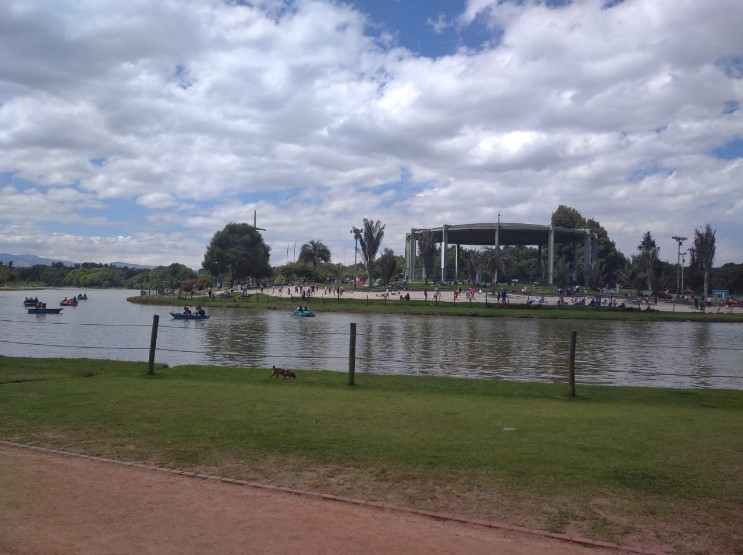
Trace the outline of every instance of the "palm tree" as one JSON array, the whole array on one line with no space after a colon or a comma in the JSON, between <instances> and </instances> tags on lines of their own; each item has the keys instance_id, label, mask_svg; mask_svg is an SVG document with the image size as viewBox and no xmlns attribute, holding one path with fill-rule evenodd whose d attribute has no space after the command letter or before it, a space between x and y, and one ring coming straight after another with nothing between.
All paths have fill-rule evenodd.
<instances>
[{"instance_id":1,"label":"palm tree","mask_svg":"<svg viewBox=\"0 0 743 555\"><path fill-rule=\"evenodd\" d=\"M603 286L606 280L605 264L597 261L592 263L586 276L586 283L589 288L597 290Z\"/></svg>"},{"instance_id":2,"label":"palm tree","mask_svg":"<svg viewBox=\"0 0 743 555\"><path fill-rule=\"evenodd\" d=\"M641 289L645 279L645 273L640 271L640 262L637 255L633 255L630 260L625 262L624 268L615 272L617 278L622 285L625 285L630 288Z\"/></svg>"},{"instance_id":3,"label":"palm tree","mask_svg":"<svg viewBox=\"0 0 743 555\"><path fill-rule=\"evenodd\" d=\"M508 274L512 268L513 260L510 256L504 254L500 248L490 247L484 249L482 262L483 268L491 272L493 276L493 286L495 288L499 273Z\"/></svg>"},{"instance_id":4,"label":"palm tree","mask_svg":"<svg viewBox=\"0 0 743 555\"><path fill-rule=\"evenodd\" d=\"M299 261L305 263L311 263L313 267L313 274L317 280L317 274L316 267L319 261L327 263L331 261L331 254L329 249L322 241L316 240L312 240L302 245L298 260Z\"/></svg>"},{"instance_id":5,"label":"palm tree","mask_svg":"<svg viewBox=\"0 0 743 555\"><path fill-rule=\"evenodd\" d=\"M713 230L708 223L705 227L695 230L694 244L690 251L691 257L691 261L690 265L703 272L704 299L707 300L709 285L709 278L716 250L716 230Z\"/></svg>"},{"instance_id":6,"label":"palm tree","mask_svg":"<svg viewBox=\"0 0 743 555\"><path fill-rule=\"evenodd\" d=\"M371 219L364 218L363 229L353 228L354 235L360 245L362 258L367 269L368 278L366 286L372 287L372 272L373 264L382 241L385 227L378 219L375 223Z\"/></svg>"},{"instance_id":7,"label":"palm tree","mask_svg":"<svg viewBox=\"0 0 743 555\"><path fill-rule=\"evenodd\" d=\"M389 284L394 273L397 268L397 259L394 254L394 251L388 248L385 248L383 253L380 257L379 262L379 268L382 274L382 278L386 284Z\"/></svg>"},{"instance_id":8,"label":"palm tree","mask_svg":"<svg viewBox=\"0 0 743 555\"><path fill-rule=\"evenodd\" d=\"M422 278L425 283L428 283L428 280L431 276L433 268L434 259L437 252L437 244L435 235L431 231L426 230L418 237L418 247L422 262L423 273Z\"/></svg>"}]
</instances>

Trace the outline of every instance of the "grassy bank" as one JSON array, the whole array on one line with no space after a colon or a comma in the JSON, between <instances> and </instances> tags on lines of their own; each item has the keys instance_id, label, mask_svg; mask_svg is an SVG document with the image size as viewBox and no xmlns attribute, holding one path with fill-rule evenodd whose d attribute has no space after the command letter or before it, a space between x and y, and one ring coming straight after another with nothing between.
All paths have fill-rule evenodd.
<instances>
[{"instance_id":1,"label":"grassy bank","mask_svg":"<svg viewBox=\"0 0 743 555\"><path fill-rule=\"evenodd\" d=\"M741 515L743 511L743 392L726 390L680 390L581 386L577 400L564 397L566 386L428 377L357 376L358 385L347 387L343 373L301 372L296 381L270 380L270 371L206 367L159 368L155 376L147 376L142 363L64 359L29 359L0 357L0 437L8 440L173 467L199 469L228 476L251 479L464 514L557 531L569 531L596 539L661 548L678 553L733 552L740 547Z\"/></svg>"},{"instance_id":2,"label":"grassy bank","mask_svg":"<svg viewBox=\"0 0 743 555\"><path fill-rule=\"evenodd\" d=\"M743 322L743 312L728 313L724 311L718 313L716 308L712 311L704 313L696 312L673 312L630 308L623 310L612 310L605 307L556 306L534 307L523 304L474 303L443 301L438 302L417 300L405 301L380 299L371 292L367 299L339 298L332 296L317 296L303 303L316 311L396 314L443 315L484 317L549 318L595 320L689 321L718 322ZM257 293L245 298L238 294L226 299L203 296L134 296L127 298L130 302L142 304L182 306L186 304L208 307L231 307L251 309L292 310L300 302L299 298L278 297Z\"/></svg>"}]
</instances>

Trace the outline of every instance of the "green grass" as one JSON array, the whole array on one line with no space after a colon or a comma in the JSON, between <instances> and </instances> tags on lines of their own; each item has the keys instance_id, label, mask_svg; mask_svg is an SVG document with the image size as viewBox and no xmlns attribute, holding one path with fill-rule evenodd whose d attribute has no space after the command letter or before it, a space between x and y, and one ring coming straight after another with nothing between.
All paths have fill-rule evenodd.
<instances>
[{"instance_id":1,"label":"green grass","mask_svg":"<svg viewBox=\"0 0 743 555\"><path fill-rule=\"evenodd\" d=\"M397 314L470 316L481 317L542 318L590 320L694 321L707 322L743 322L743 312L729 313L723 310L719 314L716 309L705 312L672 312L631 308L622 311L586 306L564 306L532 307L522 304L475 303L443 301L438 302L417 300L405 301L380 299L371 291L367 299L358 299L317 296L304 302L314 311ZM236 293L232 299L210 299L205 296L135 296L127 298L131 302L141 304L182 306L184 302L210 307L216 306L274 310L287 310L295 308L299 297L277 297L258 293L245 298Z\"/></svg>"},{"instance_id":2,"label":"green grass","mask_svg":"<svg viewBox=\"0 0 743 555\"><path fill-rule=\"evenodd\" d=\"M564 385L357 374L357 386L347 387L345 373L300 371L297 381L270 380L270 371L196 366L157 369L155 376L147 376L145 363L66 359L0 358L0 439L173 467L199 469L233 477L258 480L507 521L515 524L577 533L601 540L650 544L677 552L736 552L743 509L743 392L728 390L682 390L581 386L578 398L568 399Z\"/></svg>"}]
</instances>

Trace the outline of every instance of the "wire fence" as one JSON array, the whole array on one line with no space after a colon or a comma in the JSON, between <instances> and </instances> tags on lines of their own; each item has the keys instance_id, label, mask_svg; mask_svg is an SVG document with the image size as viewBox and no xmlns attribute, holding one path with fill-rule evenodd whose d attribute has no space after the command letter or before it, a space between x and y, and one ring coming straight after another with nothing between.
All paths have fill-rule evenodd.
<instances>
[{"instance_id":1,"label":"wire fence","mask_svg":"<svg viewBox=\"0 0 743 555\"><path fill-rule=\"evenodd\" d=\"M259 358L269 364L273 361L280 362L285 360L314 362L312 369L318 369L321 362L328 361L335 370L342 366L349 368L354 367L357 362L373 362L375 366L393 366L404 370L395 373L437 373L430 369L422 354L411 349L403 356L392 356L384 351L373 352L365 348L346 353L332 352L315 353L306 351L296 352L261 352ZM144 352L156 353L193 355L201 357L214 356L214 350L179 345L177 340L153 345L143 338L141 344L97 344L87 345L76 343L10 338L0 335L0 344L66 350ZM544 375L556 368L562 370L568 365L571 339L567 334L565 338L541 338L537 347L549 357L562 357L549 363L521 369ZM654 334L652 343L633 341L623 341L621 348L632 352L635 359L651 352L676 351L680 349L677 334ZM110 328L138 328L152 331L155 324L132 324L80 322L35 321L0 319L3 327L20 325ZM333 337L338 341L349 341L350 331L309 330L299 331L283 331L282 336L298 335L304 340ZM743 387L743 373L728 372L722 367L713 374L704 368L704 379L712 382L723 380L736 383L735 388ZM512 338L489 337L470 341L468 346L496 350L506 346L511 347L515 344ZM743 348L733 345L709 345L694 345L693 352L699 353L710 352L728 354L737 361ZM474 373L487 378L487 364L467 364L460 361L455 363L465 376ZM362 340L366 344L390 340L380 332L361 331L357 334L354 329L355 341ZM221 348L218 354L219 359L228 362L238 360L246 355L243 351ZM181 333L184 328L180 325L158 322L156 332ZM651 375L661 377L690 379L690 375L664 371L655 368ZM499 371L509 368L506 363L493 369L492 377L500 377ZM426 368L423 372L417 371L404 372L405 367ZM578 365L585 364L585 357L578 355ZM260 338L263 343L269 344L268 338ZM457 375L449 372L441 372L446 375ZM338 363L347 360L347 366Z\"/></svg>"}]
</instances>

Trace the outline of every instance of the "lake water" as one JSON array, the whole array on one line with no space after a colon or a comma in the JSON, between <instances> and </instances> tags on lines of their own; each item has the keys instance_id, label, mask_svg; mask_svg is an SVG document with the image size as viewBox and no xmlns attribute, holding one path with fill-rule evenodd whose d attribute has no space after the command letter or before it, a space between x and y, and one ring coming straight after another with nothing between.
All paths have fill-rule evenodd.
<instances>
[{"instance_id":1,"label":"lake water","mask_svg":"<svg viewBox=\"0 0 743 555\"><path fill-rule=\"evenodd\" d=\"M139 294L134 290L86 290L89 299L74 307L65 307L60 315L30 315L22 305L25 295L37 296L51 307L57 307L60 299L84 292L65 288L33 291L0 291L0 354L10 356L96 358L147 361L153 315L160 315L156 361L170 365L203 364L244 367L269 367L273 365L303 370L324 369L347 372L350 322L357 323L357 373L439 375L532 381L566 381L571 330L577 331L576 371L578 383L621 385L743 389L743 324L612 321L589 321L321 313L314 318L298 318L281 311L264 311L233 308L210 308L210 320L196 321L172 320L169 312L177 307L158 307L128 303L125 298Z\"/></svg>"}]
</instances>

